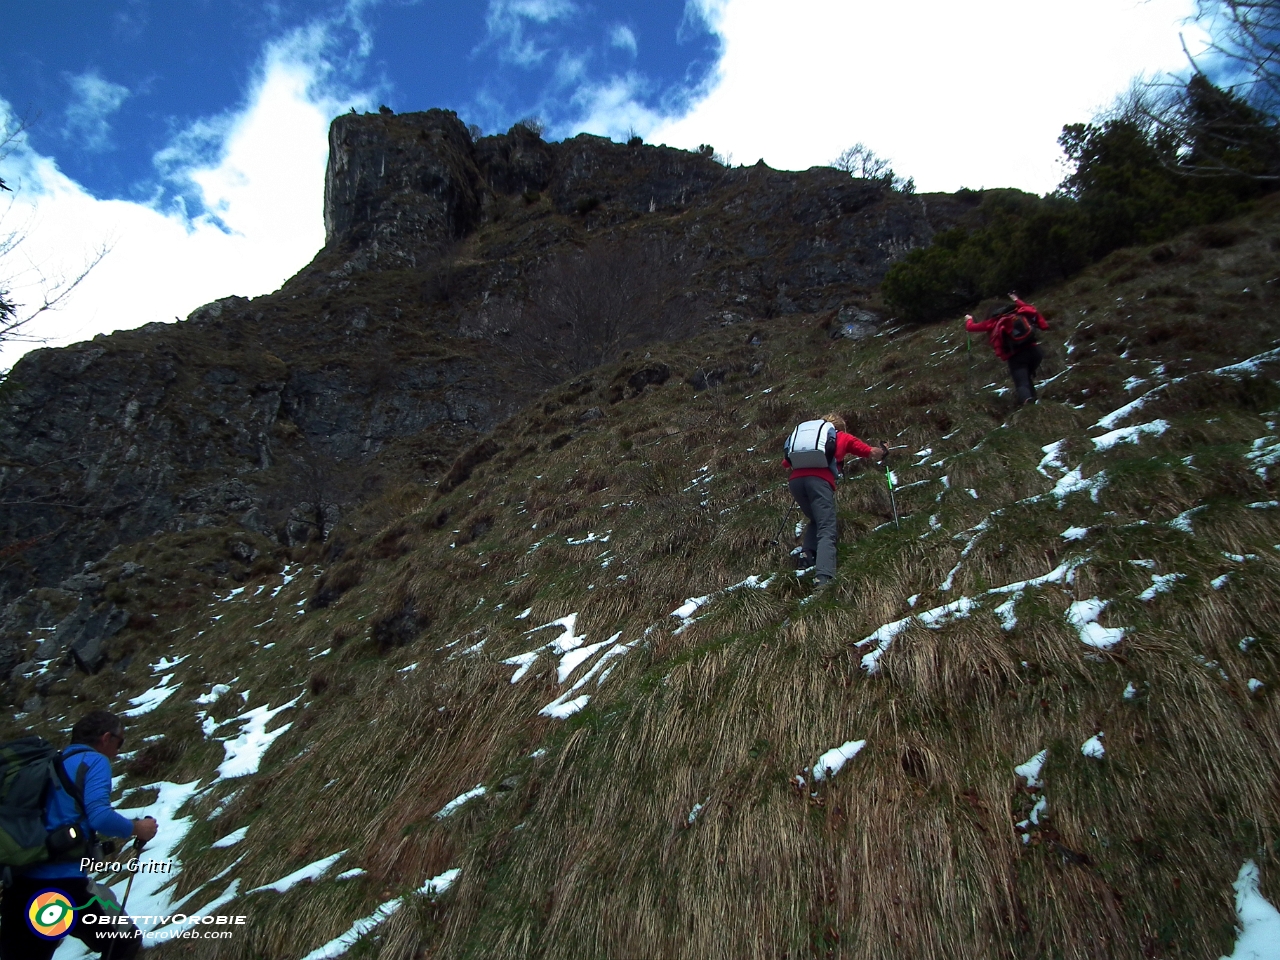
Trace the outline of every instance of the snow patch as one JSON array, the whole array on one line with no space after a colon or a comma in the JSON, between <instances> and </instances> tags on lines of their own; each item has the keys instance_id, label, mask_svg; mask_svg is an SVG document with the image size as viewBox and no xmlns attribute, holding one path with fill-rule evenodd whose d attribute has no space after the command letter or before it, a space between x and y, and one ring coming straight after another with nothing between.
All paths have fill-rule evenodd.
<instances>
[{"instance_id":1,"label":"snow patch","mask_svg":"<svg viewBox=\"0 0 1280 960\"><path fill-rule=\"evenodd\" d=\"M170 682L173 678L173 674L167 674L161 678L158 685L129 700L134 706L130 709L121 711L121 716L133 718L149 713L158 707L180 688L180 683L169 686Z\"/></svg>"},{"instance_id":2,"label":"snow patch","mask_svg":"<svg viewBox=\"0 0 1280 960\"><path fill-rule=\"evenodd\" d=\"M597 688L602 684L612 670L611 661L624 655L632 649L636 641L625 644L617 644L603 654L591 668L562 695L540 710L540 714L557 719L563 719L583 709L589 701L590 696L585 694L571 699L572 695L586 685L590 680L598 675ZM620 632L609 638L611 642L621 636Z\"/></svg>"},{"instance_id":3,"label":"snow patch","mask_svg":"<svg viewBox=\"0 0 1280 960\"><path fill-rule=\"evenodd\" d=\"M685 620L689 619L698 609L708 603L711 598L709 594L705 596L686 599L684 603L669 615Z\"/></svg>"},{"instance_id":4,"label":"snow patch","mask_svg":"<svg viewBox=\"0 0 1280 960\"><path fill-rule=\"evenodd\" d=\"M607 531L604 535L598 536L592 532L588 532L586 537L576 540L566 537L566 543L569 545L581 545L594 542L608 542L612 531Z\"/></svg>"},{"instance_id":5,"label":"snow patch","mask_svg":"<svg viewBox=\"0 0 1280 960\"><path fill-rule=\"evenodd\" d=\"M1105 487L1108 481L1105 471L1100 471L1092 477L1085 479L1082 474L1082 467L1076 467L1058 480L1050 494L1059 501L1059 510L1063 507L1066 497L1073 493L1087 491L1094 502L1098 501L1100 490Z\"/></svg>"},{"instance_id":6,"label":"snow patch","mask_svg":"<svg viewBox=\"0 0 1280 960\"><path fill-rule=\"evenodd\" d=\"M1191 522L1191 518L1207 509L1207 505L1201 505L1184 511L1174 518L1168 521L1167 525L1171 528L1190 535L1194 535L1194 530Z\"/></svg>"},{"instance_id":7,"label":"snow patch","mask_svg":"<svg viewBox=\"0 0 1280 960\"><path fill-rule=\"evenodd\" d=\"M608 639L603 641L573 650L563 656L558 667L558 683L565 683L576 668L599 651L616 642L622 634L618 632Z\"/></svg>"},{"instance_id":8,"label":"snow patch","mask_svg":"<svg viewBox=\"0 0 1280 960\"><path fill-rule=\"evenodd\" d=\"M853 741L848 741L823 753L818 759L813 768L812 773L815 782L819 782L830 777L834 777L843 767L846 763L860 752L866 744L866 739Z\"/></svg>"},{"instance_id":9,"label":"snow patch","mask_svg":"<svg viewBox=\"0 0 1280 960\"><path fill-rule=\"evenodd\" d=\"M556 719L564 719L581 710L590 702L590 695L584 694L570 700L561 697L546 706L539 711L540 714Z\"/></svg>"},{"instance_id":10,"label":"snow patch","mask_svg":"<svg viewBox=\"0 0 1280 960\"><path fill-rule=\"evenodd\" d=\"M1110 602L1095 597L1086 600L1074 601L1066 611L1066 618L1077 631L1082 642L1097 649L1110 649L1123 639L1125 631L1123 627L1109 628L1103 627L1096 622L1099 616Z\"/></svg>"},{"instance_id":11,"label":"snow patch","mask_svg":"<svg viewBox=\"0 0 1280 960\"><path fill-rule=\"evenodd\" d=\"M536 660L542 648L531 651L501 660L503 664L518 666L511 677L510 683L515 684L527 674Z\"/></svg>"},{"instance_id":12,"label":"snow patch","mask_svg":"<svg viewBox=\"0 0 1280 960\"><path fill-rule=\"evenodd\" d=\"M450 801L433 816L437 819L443 819L449 816L469 800L486 795L487 791L483 785L479 785L467 791Z\"/></svg>"},{"instance_id":13,"label":"snow patch","mask_svg":"<svg viewBox=\"0 0 1280 960\"><path fill-rule=\"evenodd\" d=\"M362 937L394 914L404 905L402 899L395 899L383 903L369 916L356 920L347 931L333 940L307 954L302 960L332 960L345 954Z\"/></svg>"},{"instance_id":14,"label":"snow patch","mask_svg":"<svg viewBox=\"0 0 1280 960\"><path fill-rule=\"evenodd\" d=\"M909 626L915 620L932 629L937 629L954 617L967 617L976 604L969 597L961 597L956 601L883 625L872 634L857 643L859 647L874 643L876 647L862 657L862 666L870 674L878 673L878 660L892 643L895 637Z\"/></svg>"},{"instance_id":15,"label":"snow patch","mask_svg":"<svg viewBox=\"0 0 1280 960\"><path fill-rule=\"evenodd\" d=\"M276 715L296 705L303 695L299 695L292 700L272 710L266 703L238 717L233 722L243 722L239 737L223 742L225 755L224 760L218 768L219 777L229 779L256 773L263 757L273 742L286 732L293 724L288 722L268 733L265 728Z\"/></svg>"},{"instance_id":16,"label":"snow patch","mask_svg":"<svg viewBox=\"0 0 1280 960\"><path fill-rule=\"evenodd\" d=\"M1253 464L1255 473L1265 482L1268 478L1268 468L1273 467L1280 464L1280 437L1268 436L1254 440L1251 450L1245 454L1246 460Z\"/></svg>"},{"instance_id":17,"label":"snow patch","mask_svg":"<svg viewBox=\"0 0 1280 960\"><path fill-rule=\"evenodd\" d=\"M247 834L248 826L245 826L233 831L220 839L212 843L211 847L215 849L226 848L235 845L244 839Z\"/></svg>"},{"instance_id":18,"label":"snow patch","mask_svg":"<svg viewBox=\"0 0 1280 960\"><path fill-rule=\"evenodd\" d=\"M1162 384L1106 415L1094 424L1094 428L1106 430L1112 430L1118 422L1124 419L1130 414L1140 409L1158 392L1162 391L1167 386Z\"/></svg>"},{"instance_id":19,"label":"snow patch","mask_svg":"<svg viewBox=\"0 0 1280 960\"><path fill-rule=\"evenodd\" d=\"M1047 759L1047 750L1042 750L1025 762L1014 767L1015 774L1025 779L1028 787L1035 789L1043 786L1040 777L1043 766Z\"/></svg>"},{"instance_id":20,"label":"snow patch","mask_svg":"<svg viewBox=\"0 0 1280 960\"><path fill-rule=\"evenodd\" d=\"M1186 574L1176 573L1152 576L1152 585L1139 594L1137 599L1144 602L1149 602L1162 593L1169 592L1172 588L1173 584L1180 580L1185 579Z\"/></svg>"},{"instance_id":21,"label":"snow patch","mask_svg":"<svg viewBox=\"0 0 1280 960\"><path fill-rule=\"evenodd\" d=\"M273 890L278 893L284 893L302 881L314 881L327 872L348 851L344 850L316 861L290 873L274 882L260 886L248 891L249 894L267 890Z\"/></svg>"},{"instance_id":22,"label":"snow patch","mask_svg":"<svg viewBox=\"0 0 1280 960\"><path fill-rule=\"evenodd\" d=\"M159 790L159 795L144 807L133 808L123 807L117 811L128 819L149 815L154 817L162 824L162 829L146 847L147 858L158 861L172 860L174 865L173 873L136 874L128 905L136 925L146 933L159 925L159 918L173 913L173 896L175 875L181 872L182 866L175 853L194 823L192 817L179 817L178 812L198 790L198 780L183 784L161 782L145 785Z\"/></svg>"},{"instance_id":23,"label":"snow patch","mask_svg":"<svg viewBox=\"0 0 1280 960\"><path fill-rule=\"evenodd\" d=\"M1113 430L1093 439L1095 450L1102 451L1108 450L1121 443L1137 444L1143 434L1159 436L1166 432L1169 427L1168 422L1162 419L1158 419L1151 422Z\"/></svg>"},{"instance_id":24,"label":"snow patch","mask_svg":"<svg viewBox=\"0 0 1280 960\"><path fill-rule=\"evenodd\" d=\"M1260 876L1258 868L1253 860L1245 860L1233 885L1236 892L1235 900L1238 919L1238 937L1233 954L1220 960L1280 960L1280 913L1260 892Z\"/></svg>"}]
</instances>

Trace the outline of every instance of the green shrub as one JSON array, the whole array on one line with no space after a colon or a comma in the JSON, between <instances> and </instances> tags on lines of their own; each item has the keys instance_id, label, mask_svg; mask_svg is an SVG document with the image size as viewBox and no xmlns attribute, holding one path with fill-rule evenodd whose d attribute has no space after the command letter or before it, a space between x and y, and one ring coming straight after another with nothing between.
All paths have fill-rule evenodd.
<instances>
[{"instance_id":1,"label":"green shrub","mask_svg":"<svg viewBox=\"0 0 1280 960\"><path fill-rule=\"evenodd\" d=\"M1015 290L1024 293L1068 277L1120 247L1157 242L1186 229L1237 214L1242 203L1276 188L1275 170L1280 167L1280 137L1275 120L1196 75L1162 115L1138 108L1094 123L1065 125L1059 141L1073 170L1056 193L1042 198L1011 190L984 191L968 225L939 233L929 247L914 250L888 270L881 289L885 300L904 320L927 321L954 313L982 299Z\"/></svg>"},{"instance_id":2,"label":"green shrub","mask_svg":"<svg viewBox=\"0 0 1280 960\"><path fill-rule=\"evenodd\" d=\"M986 191L974 214L977 227L957 228L937 234L931 246L914 250L889 270L881 287L884 298L905 320L922 321L953 313L986 297L1000 296L1013 289L1024 291L1070 276L1089 262L1087 234L1076 203L1063 197L1040 198L1012 190Z\"/></svg>"}]
</instances>

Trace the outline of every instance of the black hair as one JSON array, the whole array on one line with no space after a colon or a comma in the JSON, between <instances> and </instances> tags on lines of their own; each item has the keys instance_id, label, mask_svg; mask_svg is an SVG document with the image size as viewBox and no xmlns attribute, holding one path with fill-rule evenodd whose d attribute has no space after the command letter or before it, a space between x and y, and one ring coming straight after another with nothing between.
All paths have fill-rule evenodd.
<instances>
[{"instance_id":1,"label":"black hair","mask_svg":"<svg viewBox=\"0 0 1280 960\"><path fill-rule=\"evenodd\" d=\"M987 319L993 319L1004 314L1013 312L1017 306L1013 304L1008 304L998 303L989 310Z\"/></svg>"},{"instance_id":2,"label":"black hair","mask_svg":"<svg viewBox=\"0 0 1280 960\"><path fill-rule=\"evenodd\" d=\"M105 733L123 735L123 724L119 716L109 711L103 710L94 710L79 719L71 730L71 743L76 744L95 745Z\"/></svg>"}]
</instances>

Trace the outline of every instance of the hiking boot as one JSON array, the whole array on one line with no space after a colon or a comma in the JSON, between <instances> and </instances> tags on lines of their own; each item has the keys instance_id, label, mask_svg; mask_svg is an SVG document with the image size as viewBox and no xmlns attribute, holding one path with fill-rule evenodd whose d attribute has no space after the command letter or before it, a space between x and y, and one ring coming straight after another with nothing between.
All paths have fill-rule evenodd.
<instances>
[{"instance_id":1,"label":"hiking boot","mask_svg":"<svg viewBox=\"0 0 1280 960\"><path fill-rule=\"evenodd\" d=\"M819 575L815 579L815 585L813 590L813 594L817 594L826 590L834 582L832 577Z\"/></svg>"},{"instance_id":2,"label":"hiking boot","mask_svg":"<svg viewBox=\"0 0 1280 960\"><path fill-rule=\"evenodd\" d=\"M796 570L804 570L813 567L817 559L814 555L802 551L801 553L795 554L793 558Z\"/></svg>"}]
</instances>

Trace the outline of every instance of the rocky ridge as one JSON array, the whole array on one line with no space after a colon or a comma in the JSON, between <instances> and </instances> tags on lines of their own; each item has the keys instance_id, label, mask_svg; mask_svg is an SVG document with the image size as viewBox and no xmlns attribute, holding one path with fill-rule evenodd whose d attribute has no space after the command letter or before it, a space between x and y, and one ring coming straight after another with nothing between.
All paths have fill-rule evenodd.
<instances>
[{"instance_id":1,"label":"rocky ridge","mask_svg":"<svg viewBox=\"0 0 1280 960\"><path fill-rule=\"evenodd\" d=\"M511 359L470 329L491 298L524 296L531 274L553 252L620 235L655 239L688 265L692 291L704 305L703 328L802 312L839 311L840 331L869 331L864 305L889 263L963 215L967 202L944 196L909 197L827 168L785 173L759 165L729 169L701 154L584 135L548 144L526 127L474 140L453 112L434 110L414 114L342 116L332 123L325 200L326 247L276 293L252 299L231 296L197 309L182 323L155 323L67 348L33 351L0 383L0 602L12 603L35 589L59 590L118 546L185 530L225 528L289 547L324 537L352 506L399 483L438 481L458 454L537 393L511 366ZM109 661L108 642L128 619L92 592L72 593L79 640L29 595L0 618L0 676L29 654L38 630L54 625L67 667L94 669ZM732 373L676 371L714 384Z\"/></svg>"}]
</instances>

